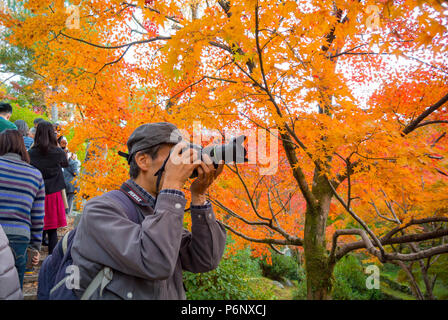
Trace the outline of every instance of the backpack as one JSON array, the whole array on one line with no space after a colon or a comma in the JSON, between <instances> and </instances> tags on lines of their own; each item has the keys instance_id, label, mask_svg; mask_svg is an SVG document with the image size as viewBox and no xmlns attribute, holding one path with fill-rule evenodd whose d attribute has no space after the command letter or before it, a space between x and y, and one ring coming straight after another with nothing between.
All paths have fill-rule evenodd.
<instances>
[{"instance_id":1,"label":"backpack","mask_svg":"<svg viewBox=\"0 0 448 320\"><path fill-rule=\"evenodd\" d=\"M41 267L38 277L38 289L37 294L38 300L77 300L79 299L74 290L67 287L66 282L70 276L67 272L73 264L71 253L71 249L77 228L75 228L63 236L54 249L52 254L45 259ZM123 190L114 190L105 194L118 200L130 220L136 223L140 224L140 214L135 204ZM96 290L101 286L101 293L113 277L113 271L108 267L104 267L93 279L81 297L81 300L88 300Z\"/></svg>"}]
</instances>

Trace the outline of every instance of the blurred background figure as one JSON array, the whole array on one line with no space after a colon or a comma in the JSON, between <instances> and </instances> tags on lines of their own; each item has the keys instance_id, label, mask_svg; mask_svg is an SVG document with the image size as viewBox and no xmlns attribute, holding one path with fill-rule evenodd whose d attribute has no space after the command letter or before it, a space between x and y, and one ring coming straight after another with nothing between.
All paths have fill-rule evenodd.
<instances>
[{"instance_id":1,"label":"blurred background figure","mask_svg":"<svg viewBox=\"0 0 448 320\"><path fill-rule=\"evenodd\" d=\"M23 281L27 259L27 250L30 246L35 253L33 264L37 264L39 260L39 251L41 246L44 217L45 186L41 172L29 164L30 159L25 147L22 135L17 130L7 129L0 134L0 223L9 240L9 244L15 256L15 263L20 281L20 286L23 287Z\"/></svg>"},{"instance_id":2,"label":"blurred background figure","mask_svg":"<svg viewBox=\"0 0 448 320\"><path fill-rule=\"evenodd\" d=\"M27 123L23 120L17 120L13 123L17 126L17 129L19 132L23 137L26 149L28 150L32 145L34 141L33 138L29 137L29 129Z\"/></svg>"},{"instance_id":3,"label":"blurred background figure","mask_svg":"<svg viewBox=\"0 0 448 320\"><path fill-rule=\"evenodd\" d=\"M67 168L63 168L64 178L66 187L66 191L68 206L67 214L71 214L73 206L74 196L75 198L75 193L79 192L79 187L76 186L76 182L75 178L79 173L80 162L77 158L77 154L68 151L68 162L69 164Z\"/></svg>"},{"instance_id":4,"label":"blurred background figure","mask_svg":"<svg viewBox=\"0 0 448 320\"><path fill-rule=\"evenodd\" d=\"M53 122L53 126L54 130L57 140L61 137L61 129L62 129L60 124L59 122L55 122L54 124Z\"/></svg>"},{"instance_id":5,"label":"blurred background figure","mask_svg":"<svg viewBox=\"0 0 448 320\"><path fill-rule=\"evenodd\" d=\"M67 149L68 142L65 136L61 136L57 139L59 147L65 151L67 154L68 152L68 147Z\"/></svg>"},{"instance_id":6,"label":"blurred background figure","mask_svg":"<svg viewBox=\"0 0 448 320\"><path fill-rule=\"evenodd\" d=\"M67 157L65 153L58 145L56 136L53 125L50 122L44 121L38 124L35 137L34 144L30 149L29 153L32 165L39 169L42 174L45 184L45 192L46 190L45 203L44 232L48 234L48 246L49 254L51 254L58 241L57 233L57 229L67 225L66 218L65 207L61 192L65 187L65 183L62 168L68 166Z\"/></svg>"},{"instance_id":7,"label":"blurred background figure","mask_svg":"<svg viewBox=\"0 0 448 320\"><path fill-rule=\"evenodd\" d=\"M34 127L30 129L29 132L29 137L33 139L34 140L36 129L35 127Z\"/></svg>"},{"instance_id":8,"label":"blurred background figure","mask_svg":"<svg viewBox=\"0 0 448 320\"><path fill-rule=\"evenodd\" d=\"M36 118L33 120L34 128L37 129L38 124L43 121L46 121L42 118Z\"/></svg>"},{"instance_id":9,"label":"blurred background figure","mask_svg":"<svg viewBox=\"0 0 448 320\"><path fill-rule=\"evenodd\" d=\"M66 188L62 190L62 194L64 203L65 209L66 214L69 214L70 210L68 190L67 189L67 185L66 174L64 169L63 167L64 176L64 180L66 183ZM70 166L69 151L68 146L67 148L68 142L64 135L63 137L62 135L57 138L58 145L65 153L69 162L69 168ZM73 195L72 197L72 202L73 200Z\"/></svg>"},{"instance_id":10,"label":"blurred background figure","mask_svg":"<svg viewBox=\"0 0 448 320\"><path fill-rule=\"evenodd\" d=\"M10 119L10 118L12 114L12 106L8 103L0 103L0 132L1 132L7 129L17 129L16 125L8 120Z\"/></svg>"}]
</instances>

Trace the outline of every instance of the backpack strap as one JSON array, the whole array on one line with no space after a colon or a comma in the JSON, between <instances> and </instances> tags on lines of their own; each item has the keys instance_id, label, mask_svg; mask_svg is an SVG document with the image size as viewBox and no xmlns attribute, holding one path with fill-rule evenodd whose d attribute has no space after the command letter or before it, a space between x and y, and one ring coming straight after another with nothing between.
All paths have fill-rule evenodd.
<instances>
[{"instance_id":1,"label":"backpack strap","mask_svg":"<svg viewBox=\"0 0 448 320\"><path fill-rule=\"evenodd\" d=\"M83 300L89 300L91 296L95 293L98 288L100 288L100 297L102 296L104 288L112 281L113 277L113 270L109 267L105 267L100 270L91 282L82 295L80 299ZM141 215L138 209L136 204L131 200L129 195L125 191L121 190L114 190L109 192L108 195L110 195L112 200L120 200L116 202L121 204L128 218L135 223L140 224L141 222ZM67 245L66 243L64 251L64 239L67 243L66 236L65 235L63 241L63 245L64 255Z\"/></svg>"},{"instance_id":2,"label":"backpack strap","mask_svg":"<svg viewBox=\"0 0 448 320\"><path fill-rule=\"evenodd\" d=\"M100 296L102 296L103 291L106 286L110 283L113 277L113 274L112 270L108 267L104 267L95 277L91 282L81 297L81 300L89 300L96 290L100 287Z\"/></svg>"},{"instance_id":3,"label":"backpack strap","mask_svg":"<svg viewBox=\"0 0 448 320\"><path fill-rule=\"evenodd\" d=\"M65 257L66 251L67 253L68 242L68 238L69 232L67 232L64 236L62 240L62 248L63 254Z\"/></svg>"},{"instance_id":4,"label":"backpack strap","mask_svg":"<svg viewBox=\"0 0 448 320\"><path fill-rule=\"evenodd\" d=\"M130 199L130 195L129 195L124 191L120 189L121 190L113 190L107 193L111 196L112 200L119 200L115 202L119 202L124 210L128 218L132 221L138 224L140 224L142 219L141 220L141 215L136 204L135 204L133 200Z\"/></svg>"},{"instance_id":5,"label":"backpack strap","mask_svg":"<svg viewBox=\"0 0 448 320\"><path fill-rule=\"evenodd\" d=\"M54 291L55 291L64 284L66 283L66 281L69 276L67 276L65 277L61 280L50 290L49 295L52 295Z\"/></svg>"}]
</instances>

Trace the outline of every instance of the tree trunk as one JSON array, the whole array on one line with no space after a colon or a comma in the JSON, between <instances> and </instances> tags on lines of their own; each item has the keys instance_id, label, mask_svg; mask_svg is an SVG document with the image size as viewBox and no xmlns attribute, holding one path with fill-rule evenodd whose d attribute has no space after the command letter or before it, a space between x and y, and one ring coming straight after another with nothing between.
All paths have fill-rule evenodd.
<instances>
[{"instance_id":1,"label":"tree trunk","mask_svg":"<svg viewBox=\"0 0 448 320\"><path fill-rule=\"evenodd\" d=\"M52 104L51 109L51 119L53 122L57 122L58 120L58 106L56 104Z\"/></svg>"},{"instance_id":2,"label":"tree trunk","mask_svg":"<svg viewBox=\"0 0 448 320\"><path fill-rule=\"evenodd\" d=\"M322 177L319 177L317 170L313 180L313 188L312 192L319 201L318 207L314 209L308 206L306 211L304 241L305 265L307 277L307 298L310 300L324 300L331 299L332 277L334 264L330 264L326 248L325 232L332 194L328 186Z\"/></svg>"}]
</instances>

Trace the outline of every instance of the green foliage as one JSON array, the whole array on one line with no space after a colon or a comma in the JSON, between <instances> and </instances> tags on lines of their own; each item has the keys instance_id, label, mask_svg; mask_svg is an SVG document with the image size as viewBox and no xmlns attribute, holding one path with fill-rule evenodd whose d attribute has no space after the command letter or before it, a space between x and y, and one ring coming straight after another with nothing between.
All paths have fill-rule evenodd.
<instances>
[{"instance_id":1,"label":"green foliage","mask_svg":"<svg viewBox=\"0 0 448 320\"><path fill-rule=\"evenodd\" d=\"M47 116L43 114L38 114L29 109L25 107L21 107L16 103L11 103L12 109L13 107L13 112L10 119L13 122L20 119L25 121L28 124L29 128L35 127L34 126L33 122L35 118L42 118L46 120L48 120Z\"/></svg>"},{"instance_id":2,"label":"green foliage","mask_svg":"<svg viewBox=\"0 0 448 320\"><path fill-rule=\"evenodd\" d=\"M429 276L433 277L433 276L437 275L437 280L442 283L446 286L448 286L448 255L446 254L442 254L436 258L438 259L436 261L433 257L432 263L433 263L429 269Z\"/></svg>"},{"instance_id":3,"label":"green foliage","mask_svg":"<svg viewBox=\"0 0 448 320\"><path fill-rule=\"evenodd\" d=\"M307 298L307 292L306 277L306 273L304 268L301 264L298 267L298 284L293 294L293 299L296 300L306 300Z\"/></svg>"},{"instance_id":4,"label":"green foliage","mask_svg":"<svg viewBox=\"0 0 448 320\"><path fill-rule=\"evenodd\" d=\"M437 274L437 279L433 294L437 299L442 300L448 300L448 255L446 254L441 254L429 269L429 275L431 279Z\"/></svg>"},{"instance_id":5,"label":"green foliage","mask_svg":"<svg viewBox=\"0 0 448 320\"><path fill-rule=\"evenodd\" d=\"M367 276L364 272L364 268L358 259L355 256L349 255L341 259L335 266L333 275L334 277L332 295L332 299L343 300L374 300L383 299L383 297L380 289L367 289L366 284L366 278Z\"/></svg>"},{"instance_id":6,"label":"green foliage","mask_svg":"<svg viewBox=\"0 0 448 320\"><path fill-rule=\"evenodd\" d=\"M32 85L40 76L34 69L33 63L34 53L32 49L19 46L14 46L8 43L0 43L0 72L6 74L12 74L9 78L10 84L5 81L5 87L7 90L8 95L12 96L16 99L14 101L23 106L29 104L29 105L40 106L44 104L44 95L42 91L32 89ZM1 33L2 38L6 38L9 31Z\"/></svg>"},{"instance_id":7,"label":"green foliage","mask_svg":"<svg viewBox=\"0 0 448 320\"><path fill-rule=\"evenodd\" d=\"M340 260L335 267L333 273L333 280L332 299L339 300L380 300L386 298L380 289L367 289L366 284L366 279L367 275L364 272L364 268L358 259L355 256L349 255ZM294 293L294 299L299 300L303 300L307 298L307 290L305 273L301 267L300 268L301 280L299 280L297 289Z\"/></svg>"},{"instance_id":8,"label":"green foliage","mask_svg":"<svg viewBox=\"0 0 448 320\"><path fill-rule=\"evenodd\" d=\"M25 79L33 79L38 76L34 71L32 63L33 53L31 49L26 48L18 46L13 46L9 44L2 43L0 47L0 64L1 66L0 71L3 73L9 73L14 74L21 77ZM7 37L8 33L2 31L2 36Z\"/></svg>"},{"instance_id":9,"label":"green foliage","mask_svg":"<svg viewBox=\"0 0 448 320\"><path fill-rule=\"evenodd\" d=\"M220 299L229 300L268 299L272 298L272 294L267 290L254 290L253 286L249 285L251 279L261 276L261 271L258 263L255 259L251 257L251 253L250 248L246 248L227 258L222 259L217 269L206 273L195 274L188 272L184 272L184 282L187 289L186 295L189 300L216 300Z\"/></svg>"},{"instance_id":10,"label":"green foliage","mask_svg":"<svg viewBox=\"0 0 448 320\"><path fill-rule=\"evenodd\" d=\"M261 260L260 265L263 272L263 276L274 280L281 281L285 279L285 278L293 280L299 280L299 266L297 258L293 256L279 254L275 252L271 252L272 263L270 264L265 257Z\"/></svg>"},{"instance_id":11,"label":"green foliage","mask_svg":"<svg viewBox=\"0 0 448 320\"><path fill-rule=\"evenodd\" d=\"M428 270L427 275L429 279L433 279L436 277L435 285L433 289L433 294L435 299L442 300L448 300L448 255L443 254L439 256L438 255L437 259L432 258L431 262L432 264ZM427 295L426 288L420 266L418 263L415 263L412 268L412 272L417 282L420 289L424 295ZM411 286L411 282L406 273L400 267L396 277L397 282L408 284L406 285ZM410 290L405 291L401 289L401 291L406 293L411 294ZM427 260L424 260L425 265Z\"/></svg>"}]
</instances>

